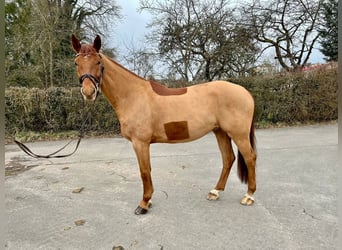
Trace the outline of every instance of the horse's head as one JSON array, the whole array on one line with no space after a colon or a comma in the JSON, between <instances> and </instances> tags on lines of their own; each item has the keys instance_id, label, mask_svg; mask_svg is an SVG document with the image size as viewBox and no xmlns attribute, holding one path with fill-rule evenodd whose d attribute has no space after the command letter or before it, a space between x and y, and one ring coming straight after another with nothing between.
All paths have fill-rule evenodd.
<instances>
[{"instance_id":1,"label":"horse's head","mask_svg":"<svg viewBox=\"0 0 342 250\"><path fill-rule=\"evenodd\" d=\"M75 64L77 67L77 73L81 86L81 92L85 100L95 100L100 90L100 86L104 67L101 60L101 56L99 53L101 46L101 41L100 36L97 35L92 45L88 44L81 44L74 34L72 36L72 47L76 53Z\"/></svg>"}]
</instances>

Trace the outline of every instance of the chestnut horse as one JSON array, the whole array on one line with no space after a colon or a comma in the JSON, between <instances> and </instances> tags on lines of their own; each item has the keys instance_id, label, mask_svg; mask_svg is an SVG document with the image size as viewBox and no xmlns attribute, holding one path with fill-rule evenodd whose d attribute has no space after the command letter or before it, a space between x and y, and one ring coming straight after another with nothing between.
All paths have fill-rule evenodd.
<instances>
[{"instance_id":1,"label":"chestnut horse","mask_svg":"<svg viewBox=\"0 0 342 250\"><path fill-rule=\"evenodd\" d=\"M251 94L243 87L229 82L221 81L216 81L200 84L185 88L168 88L156 82L139 77L108 57L100 53L101 41L99 35L95 38L93 44L81 44L76 37L72 34L72 46L76 54L75 62L81 86L81 92L84 99L94 101L101 90L114 109L120 122L122 135L131 142L135 151L139 166L143 185L143 197L134 214L146 214L151 205L151 198L154 190L151 177L150 148L150 143L177 143L195 140L213 131L216 137L222 157L223 165L221 175L214 189L210 191L207 197L208 200L218 200L219 192L224 190L235 157L232 147L231 138L238 147L238 175L242 183L248 183L248 189L240 203L244 205L252 205L254 201L253 194L256 189L255 171L256 159L254 140L254 127L253 123L254 109L254 100Z\"/></svg>"}]
</instances>

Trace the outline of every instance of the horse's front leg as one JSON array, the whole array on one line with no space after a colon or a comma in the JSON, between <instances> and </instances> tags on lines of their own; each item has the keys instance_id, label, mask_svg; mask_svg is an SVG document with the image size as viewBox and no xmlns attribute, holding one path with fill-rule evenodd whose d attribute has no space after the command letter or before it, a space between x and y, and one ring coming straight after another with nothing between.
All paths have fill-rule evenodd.
<instances>
[{"instance_id":1,"label":"horse's front leg","mask_svg":"<svg viewBox=\"0 0 342 250\"><path fill-rule=\"evenodd\" d=\"M151 175L150 154L150 144L148 143L133 140L132 143L137 157L140 170L141 177L143 184L143 198L140 203L140 205L136 208L135 213L135 214L139 215L140 214L146 214L151 206L151 200L153 192L153 187Z\"/></svg>"}]
</instances>

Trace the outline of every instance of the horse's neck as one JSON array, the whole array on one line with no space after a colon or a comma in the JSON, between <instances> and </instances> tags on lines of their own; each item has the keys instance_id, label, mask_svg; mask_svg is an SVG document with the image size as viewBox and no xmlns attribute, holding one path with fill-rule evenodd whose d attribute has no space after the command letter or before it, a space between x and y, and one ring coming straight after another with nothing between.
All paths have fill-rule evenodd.
<instances>
[{"instance_id":1,"label":"horse's neck","mask_svg":"<svg viewBox=\"0 0 342 250\"><path fill-rule=\"evenodd\" d=\"M127 103L132 103L139 96L141 97L145 91L147 87L147 81L131 72L112 60L102 54L104 66L104 70L102 84L102 91L104 95L108 100L114 108L117 113L121 111L123 105L127 107Z\"/></svg>"}]
</instances>

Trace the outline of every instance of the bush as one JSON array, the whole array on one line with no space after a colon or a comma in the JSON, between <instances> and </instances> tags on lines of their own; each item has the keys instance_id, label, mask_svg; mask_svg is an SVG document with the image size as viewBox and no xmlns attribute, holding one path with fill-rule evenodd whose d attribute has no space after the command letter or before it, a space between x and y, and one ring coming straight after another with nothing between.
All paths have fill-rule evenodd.
<instances>
[{"instance_id":1,"label":"bush","mask_svg":"<svg viewBox=\"0 0 342 250\"><path fill-rule=\"evenodd\" d=\"M255 99L256 107L255 117L257 122L262 123L285 123L289 124L309 122L318 122L336 120L338 115L337 108L338 103L337 98L337 70L335 69L320 71L315 71L307 73L289 73L284 75L251 77L235 79L230 79L230 81L237 83L245 87L251 91Z\"/></svg>"},{"instance_id":2,"label":"bush","mask_svg":"<svg viewBox=\"0 0 342 250\"><path fill-rule=\"evenodd\" d=\"M249 77L229 80L245 87L251 91L255 99L256 107L255 117L258 124L270 124L283 123L288 124L337 120L337 69L324 70L304 74L300 73L272 76ZM11 137L20 132L58 132L74 130L79 130L82 121L83 103L79 88L64 88L58 87L45 89L18 87L10 87L5 90L5 124L7 137ZM98 133L119 132L120 126L115 113L110 105L101 94L93 105L87 107L87 112L91 112L91 116L87 123L87 130L92 130Z\"/></svg>"},{"instance_id":3,"label":"bush","mask_svg":"<svg viewBox=\"0 0 342 250\"><path fill-rule=\"evenodd\" d=\"M7 136L13 136L18 133L31 131L36 132L57 132L73 130L79 130L81 126L83 115L83 102L79 88L64 88L58 87L45 89L18 87L10 87L5 90L5 123ZM87 130L92 130L104 132L115 131L119 131L119 123L115 113L107 101L100 95L94 105L85 105L85 112L91 113L87 125Z\"/></svg>"}]
</instances>

